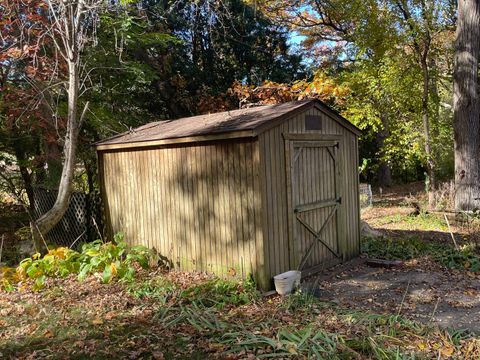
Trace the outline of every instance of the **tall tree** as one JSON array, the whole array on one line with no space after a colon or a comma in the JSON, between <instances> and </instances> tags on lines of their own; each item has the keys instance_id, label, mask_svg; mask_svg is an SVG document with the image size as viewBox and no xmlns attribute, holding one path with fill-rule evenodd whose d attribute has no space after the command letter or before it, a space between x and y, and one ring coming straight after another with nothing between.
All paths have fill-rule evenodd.
<instances>
[{"instance_id":1,"label":"tall tree","mask_svg":"<svg viewBox=\"0 0 480 360\"><path fill-rule=\"evenodd\" d=\"M430 112L432 72L429 65L431 64L432 38L432 32L434 31L436 11L433 1L425 1L423 0L418 3L414 0L412 4L407 0L399 0L395 2L399 10L403 27L408 29L407 36L410 40L410 45L414 52L416 61L421 70L422 76L421 115L423 127L424 143L428 181L427 189L428 195L428 204L431 209L435 206L434 192L437 186L435 160L432 148L431 119ZM412 11L411 6L418 6Z\"/></svg>"},{"instance_id":2,"label":"tall tree","mask_svg":"<svg viewBox=\"0 0 480 360\"><path fill-rule=\"evenodd\" d=\"M239 0L218 1L212 0L167 2L163 1L109 2L102 0L5 0L0 3L1 16L0 23L0 81L2 106L0 110L0 138L7 139L0 150L17 157L12 163L19 166L25 188L32 204L32 183L44 182L45 175L53 171L53 152L60 168L54 186L60 189L54 207L31 225L37 240L37 246L41 246L40 235L48 232L63 215L71 193L75 169L79 155L89 170L93 162L90 146L82 146L102 137L157 118L170 118L206 111L212 94L225 92L234 80L256 79L259 83L266 79L289 80L295 77L300 67L300 57L288 52L287 37L284 30Z\"/></svg>"},{"instance_id":3,"label":"tall tree","mask_svg":"<svg viewBox=\"0 0 480 360\"><path fill-rule=\"evenodd\" d=\"M55 128L62 138L63 154L57 197L51 209L37 219L32 219L31 226L35 244L38 251L44 250L45 246L43 236L57 224L67 210L70 197L73 190L73 181L77 158L78 138L82 123L88 110L88 102L83 105L83 110L79 110L79 97L86 84L88 73L84 66L82 51L93 39L99 16L106 4L103 0L31 0L24 3L8 0L1 6L9 16L7 22L2 24L2 34L7 41L2 48L4 63L8 66L17 66L21 61L12 61L10 54L17 54L14 60L23 59L27 64L20 76L27 79L27 88L33 95L37 102L44 104L50 111L44 116L53 120L63 112L52 104L50 95L54 95L59 100L65 98L64 124ZM17 120L22 117L14 113L10 113ZM40 73L44 77L30 75Z\"/></svg>"},{"instance_id":4,"label":"tall tree","mask_svg":"<svg viewBox=\"0 0 480 360\"><path fill-rule=\"evenodd\" d=\"M458 0L458 19L455 48L454 83L454 127L455 149L455 205L457 210L471 210L480 208L480 101L478 89L478 69L480 50L480 0Z\"/></svg>"},{"instance_id":5,"label":"tall tree","mask_svg":"<svg viewBox=\"0 0 480 360\"><path fill-rule=\"evenodd\" d=\"M421 156L428 175L429 206L434 206L434 191L437 180L436 138L438 134L439 96L439 85L443 52L443 43L448 43L452 27L451 0L389 0L385 1L371 0L362 1L352 0L316 0L286 1L266 0L258 3L265 6L267 12L281 23L289 24L290 27L305 36L304 46L308 48L319 66L327 66L334 75L344 72L355 73L367 63L372 68L381 67L393 58L402 67L405 63L418 74L409 96L417 96L419 106L414 108L416 120L414 124L415 130L421 129L422 135L415 140L424 147ZM396 119L388 114L392 102L385 87L380 86L375 89L380 100L372 104L381 123L378 129L377 144L383 148L389 145L393 132L391 128ZM410 104L399 110L406 113L412 113ZM385 84L384 79L370 78L379 85ZM387 164L383 162L378 170L387 169ZM405 80L401 77L394 80L400 83ZM371 122L370 118L365 118L366 123ZM362 101L371 102L368 97ZM386 153L384 148L378 154ZM388 171L378 172L388 175ZM357 100L352 96L353 103Z\"/></svg>"},{"instance_id":6,"label":"tall tree","mask_svg":"<svg viewBox=\"0 0 480 360\"><path fill-rule=\"evenodd\" d=\"M44 36L50 24L45 11L47 5L44 0L13 1L6 0L0 3L0 12L2 16L0 23L1 38L0 45L0 137L1 141L0 152L12 155L19 170L29 201L29 205L33 207L33 181L40 178L49 183L58 179L53 173L59 162L52 153L58 154L57 134L64 124L63 116L55 116L51 103L58 81L63 75L65 68L54 56L54 44L48 36ZM1 175L8 183L6 172Z\"/></svg>"},{"instance_id":7,"label":"tall tree","mask_svg":"<svg viewBox=\"0 0 480 360\"><path fill-rule=\"evenodd\" d=\"M44 35L51 38L58 55L66 65L66 77L65 88L67 99L66 125L63 148L63 164L56 201L50 210L32 222L32 230L37 250L43 249L41 237L54 227L62 218L68 207L70 196L73 190L73 180L77 157L78 136L88 108L88 102L83 106L83 110L78 111L79 99L81 88L82 53L85 47L91 40L91 35L95 28L100 9L103 4L103 0L83 0L75 1L71 0L65 1L47 0L49 18L51 19L51 27Z\"/></svg>"}]
</instances>

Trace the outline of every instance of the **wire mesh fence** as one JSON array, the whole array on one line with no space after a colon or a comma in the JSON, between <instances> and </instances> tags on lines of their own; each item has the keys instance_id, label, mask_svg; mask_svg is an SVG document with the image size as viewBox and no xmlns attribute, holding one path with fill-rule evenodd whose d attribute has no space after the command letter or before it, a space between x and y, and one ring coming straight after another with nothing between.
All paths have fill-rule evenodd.
<instances>
[{"instance_id":1,"label":"wire mesh fence","mask_svg":"<svg viewBox=\"0 0 480 360\"><path fill-rule=\"evenodd\" d=\"M373 200L372 190L370 184L362 183L359 186L360 205L361 209L366 208L372 206Z\"/></svg>"},{"instance_id":2,"label":"wire mesh fence","mask_svg":"<svg viewBox=\"0 0 480 360\"><path fill-rule=\"evenodd\" d=\"M98 192L93 192L88 194L83 192L73 192L70 198L68 209L58 224L50 231L45 236L46 242L67 247L77 248L86 242L92 241L101 237L104 232L103 225L103 213L101 197ZM34 188L34 216L38 218L49 210L54 205L58 191L41 188Z\"/></svg>"}]
</instances>

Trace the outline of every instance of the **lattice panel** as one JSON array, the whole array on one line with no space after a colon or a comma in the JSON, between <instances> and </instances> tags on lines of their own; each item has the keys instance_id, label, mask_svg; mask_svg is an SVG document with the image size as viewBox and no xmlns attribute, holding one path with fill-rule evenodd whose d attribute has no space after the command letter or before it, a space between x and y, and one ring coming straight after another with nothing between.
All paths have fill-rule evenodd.
<instances>
[{"instance_id":1,"label":"lattice panel","mask_svg":"<svg viewBox=\"0 0 480 360\"><path fill-rule=\"evenodd\" d=\"M361 209L372 206L373 200L372 190L370 185L371 184L361 183L359 187L360 205Z\"/></svg>"},{"instance_id":2,"label":"lattice panel","mask_svg":"<svg viewBox=\"0 0 480 360\"><path fill-rule=\"evenodd\" d=\"M65 214L61 220L46 236L46 242L59 245L78 248L83 243L96 239L100 237L99 232L103 234L102 204L101 199L98 193L92 193L88 194L81 192L75 192L71 195L68 208ZM34 214L36 218L47 212L54 204L57 196L57 191L40 188L34 189Z\"/></svg>"}]
</instances>

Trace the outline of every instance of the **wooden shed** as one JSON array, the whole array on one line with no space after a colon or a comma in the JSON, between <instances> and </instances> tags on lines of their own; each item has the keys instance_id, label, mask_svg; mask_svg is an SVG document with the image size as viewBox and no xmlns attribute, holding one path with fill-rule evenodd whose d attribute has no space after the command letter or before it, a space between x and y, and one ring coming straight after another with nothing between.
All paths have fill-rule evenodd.
<instances>
[{"instance_id":1,"label":"wooden shed","mask_svg":"<svg viewBox=\"0 0 480 360\"><path fill-rule=\"evenodd\" d=\"M212 272L221 275L254 276L262 289L272 288L272 276L285 271L300 268L304 276L359 254L358 129L320 100L306 100L151 123L97 143L100 176L108 224L112 232L123 232L128 241L154 248L178 269Z\"/></svg>"}]
</instances>

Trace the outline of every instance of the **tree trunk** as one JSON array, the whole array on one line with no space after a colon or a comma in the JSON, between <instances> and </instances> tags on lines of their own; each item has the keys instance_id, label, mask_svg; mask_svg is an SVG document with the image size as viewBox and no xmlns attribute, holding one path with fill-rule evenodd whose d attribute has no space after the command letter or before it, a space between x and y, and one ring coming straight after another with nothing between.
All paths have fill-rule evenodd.
<instances>
[{"instance_id":1,"label":"tree trunk","mask_svg":"<svg viewBox=\"0 0 480 360\"><path fill-rule=\"evenodd\" d=\"M434 192L437 185L436 183L435 164L433 153L431 146L431 133L430 128L429 105L429 93L430 79L428 65L425 53L421 60L421 64L423 77L422 111L422 117L424 137L424 145L426 156L426 162L428 181L427 180L428 208L435 208L435 203Z\"/></svg>"},{"instance_id":2,"label":"tree trunk","mask_svg":"<svg viewBox=\"0 0 480 360\"><path fill-rule=\"evenodd\" d=\"M27 160L27 156L22 146L17 146L17 144L13 144L13 146L19 169L27 196L29 203L29 208L30 212L33 212L34 202L34 194L32 181L32 177L28 170L28 168L26 165Z\"/></svg>"},{"instance_id":3,"label":"tree trunk","mask_svg":"<svg viewBox=\"0 0 480 360\"><path fill-rule=\"evenodd\" d=\"M428 60L432 42L430 30L430 22L429 18L431 4L421 1L421 14L423 22L423 36L413 38L413 46L418 59L418 63L421 68L423 80L423 87L421 108L423 128L425 140L424 146L426 155L426 162L428 181L427 180L428 207L432 209L435 205L434 192L436 187L435 166L435 160L431 145L429 106L429 96L430 76ZM403 1L398 1L397 5L406 21L405 25L409 27L413 34L419 31L413 25L411 12L408 7L408 3Z\"/></svg>"},{"instance_id":4,"label":"tree trunk","mask_svg":"<svg viewBox=\"0 0 480 360\"><path fill-rule=\"evenodd\" d=\"M70 196L73 190L72 186L76 160L76 154L79 130L79 122L77 119L77 111L79 80L79 70L74 61L68 61L69 71L68 102L68 111L67 126L64 147L63 151L64 155L64 161L56 200L52 208L31 224L31 227L35 245L37 251L42 252L46 251L46 245L42 237L55 226L61 219L68 208Z\"/></svg>"},{"instance_id":5,"label":"tree trunk","mask_svg":"<svg viewBox=\"0 0 480 360\"><path fill-rule=\"evenodd\" d=\"M454 80L454 125L455 155L455 206L457 210L473 210L480 207L480 102L477 88L478 84L478 64L480 49L480 0L458 0L458 18L455 49Z\"/></svg>"},{"instance_id":6,"label":"tree trunk","mask_svg":"<svg viewBox=\"0 0 480 360\"><path fill-rule=\"evenodd\" d=\"M43 182L50 188L54 188L59 183L62 171L62 160L61 147L56 143L49 142L44 139L43 142L43 146L45 153L45 159L47 167L46 172L46 181Z\"/></svg>"},{"instance_id":7,"label":"tree trunk","mask_svg":"<svg viewBox=\"0 0 480 360\"><path fill-rule=\"evenodd\" d=\"M380 160L377 172L378 185L381 187L390 187L392 184L391 169L389 165L382 156L381 160ZM385 140L389 137L390 133L388 123L385 117L382 114L381 119L383 126L383 128L376 133L375 138L376 144L380 152L380 154L384 154Z\"/></svg>"},{"instance_id":8,"label":"tree trunk","mask_svg":"<svg viewBox=\"0 0 480 360\"><path fill-rule=\"evenodd\" d=\"M383 188L387 187L387 188L392 186L392 178L391 169L389 165L386 161L382 160L379 165L377 172L378 181L378 185Z\"/></svg>"},{"instance_id":9,"label":"tree trunk","mask_svg":"<svg viewBox=\"0 0 480 360\"><path fill-rule=\"evenodd\" d=\"M437 160L441 160L440 153L440 148L444 146L443 144L439 144L440 130L441 125L440 112L440 99L438 85L438 67L435 59L431 58L429 62L430 78L429 89L430 97L431 115L431 119L430 123L431 125L432 153L433 158ZM438 186L438 163L436 163L437 184Z\"/></svg>"}]
</instances>

